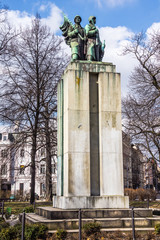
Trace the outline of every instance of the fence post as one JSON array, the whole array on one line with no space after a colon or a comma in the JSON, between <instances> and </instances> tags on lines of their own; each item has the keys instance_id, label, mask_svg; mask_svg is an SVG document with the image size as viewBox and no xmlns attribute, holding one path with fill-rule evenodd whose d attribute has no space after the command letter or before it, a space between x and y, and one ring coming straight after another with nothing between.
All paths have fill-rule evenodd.
<instances>
[{"instance_id":1,"label":"fence post","mask_svg":"<svg viewBox=\"0 0 160 240\"><path fill-rule=\"evenodd\" d=\"M2 217L3 219L4 211L4 199L2 202Z\"/></svg>"},{"instance_id":2,"label":"fence post","mask_svg":"<svg viewBox=\"0 0 160 240\"><path fill-rule=\"evenodd\" d=\"M25 240L25 211L24 209L22 216L22 231L21 240Z\"/></svg>"},{"instance_id":3,"label":"fence post","mask_svg":"<svg viewBox=\"0 0 160 240\"><path fill-rule=\"evenodd\" d=\"M81 240L81 227L82 229L81 222L81 209L79 209L79 240Z\"/></svg>"},{"instance_id":4,"label":"fence post","mask_svg":"<svg viewBox=\"0 0 160 240\"><path fill-rule=\"evenodd\" d=\"M135 233L135 228L134 215L134 207L132 207L132 230L133 240L136 240Z\"/></svg>"},{"instance_id":5,"label":"fence post","mask_svg":"<svg viewBox=\"0 0 160 240\"><path fill-rule=\"evenodd\" d=\"M147 208L149 208L149 196L147 199Z\"/></svg>"}]
</instances>

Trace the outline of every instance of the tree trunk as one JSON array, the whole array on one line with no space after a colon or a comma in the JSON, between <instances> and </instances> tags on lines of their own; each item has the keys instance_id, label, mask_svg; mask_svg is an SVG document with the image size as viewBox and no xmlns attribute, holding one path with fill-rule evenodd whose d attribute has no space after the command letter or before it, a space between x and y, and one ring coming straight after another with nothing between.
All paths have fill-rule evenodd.
<instances>
[{"instance_id":1,"label":"tree trunk","mask_svg":"<svg viewBox=\"0 0 160 240\"><path fill-rule=\"evenodd\" d=\"M49 125L49 120L50 119L46 118L45 123L45 129L46 145L46 200L48 201L52 201L52 176L51 159L51 144L50 140Z\"/></svg>"},{"instance_id":2,"label":"tree trunk","mask_svg":"<svg viewBox=\"0 0 160 240\"><path fill-rule=\"evenodd\" d=\"M36 148L36 136L33 136L32 141L31 157L31 188L30 199L30 203L33 204L35 200L35 175L36 173L35 164Z\"/></svg>"}]
</instances>

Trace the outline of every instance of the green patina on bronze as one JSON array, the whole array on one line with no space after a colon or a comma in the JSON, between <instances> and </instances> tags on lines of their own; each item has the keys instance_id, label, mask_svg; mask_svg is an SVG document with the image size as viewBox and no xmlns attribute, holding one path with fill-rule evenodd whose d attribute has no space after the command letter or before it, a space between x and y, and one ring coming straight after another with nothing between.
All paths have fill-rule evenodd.
<instances>
[{"instance_id":1,"label":"green patina on bronze","mask_svg":"<svg viewBox=\"0 0 160 240\"><path fill-rule=\"evenodd\" d=\"M64 22L60 27L62 34L65 38L65 43L71 47L72 56L72 60L84 60L84 34L85 36L84 32L84 28L82 28L80 23L81 23L82 20L80 16L78 14L74 19L75 25L72 24L68 18L64 15Z\"/></svg>"},{"instance_id":2,"label":"green patina on bronze","mask_svg":"<svg viewBox=\"0 0 160 240\"><path fill-rule=\"evenodd\" d=\"M102 60L104 53L105 46L105 42L102 44L101 40L100 42L99 32L95 25L96 21L96 17L94 16L90 16L89 19L89 25L88 23L85 27L85 31L87 42L87 46L86 59L90 61L102 61Z\"/></svg>"},{"instance_id":3,"label":"green patina on bronze","mask_svg":"<svg viewBox=\"0 0 160 240\"><path fill-rule=\"evenodd\" d=\"M100 42L99 32L96 26L95 27L96 21L96 17L94 16L90 16L89 19L89 24L87 24L84 29L80 24L82 20L79 15L75 16L74 20L75 24L73 25L71 21L64 14L64 21L60 28L65 39L66 44L70 46L71 47L72 57L72 61L78 60L95 61L99 61L101 62L104 55L105 43L104 41L103 45L101 41Z\"/></svg>"}]
</instances>

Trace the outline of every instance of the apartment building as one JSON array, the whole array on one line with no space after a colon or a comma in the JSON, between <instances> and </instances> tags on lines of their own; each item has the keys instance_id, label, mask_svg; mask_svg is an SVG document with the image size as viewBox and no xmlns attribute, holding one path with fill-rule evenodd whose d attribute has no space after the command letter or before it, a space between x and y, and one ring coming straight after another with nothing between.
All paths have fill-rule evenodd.
<instances>
[{"instance_id":1,"label":"apartment building","mask_svg":"<svg viewBox=\"0 0 160 240\"><path fill-rule=\"evenodd\" d=\"M31 170L30 166L31 160L30 162L31 157L30 152L31 154L31 147L28 143L22 144L20 148L16 149L11 146L14 140L14 134L9 127L5 127L1 126L0 129L1 133L0 134L0 168L1 174L0 176L1 190L4 191L10 190L13 195L19 194L22 196L26 195L30 193L31 185ZM35 192L41 197L45 197L45 192L46 186L45 182L46 178L46 171L45 152L45 148L40 148L36 154L36 179ZM52 182L53 190L54 195L56 193L56 189L57 163L57 159L54 155L52 158Z\"/></svg>"}]
</instances>

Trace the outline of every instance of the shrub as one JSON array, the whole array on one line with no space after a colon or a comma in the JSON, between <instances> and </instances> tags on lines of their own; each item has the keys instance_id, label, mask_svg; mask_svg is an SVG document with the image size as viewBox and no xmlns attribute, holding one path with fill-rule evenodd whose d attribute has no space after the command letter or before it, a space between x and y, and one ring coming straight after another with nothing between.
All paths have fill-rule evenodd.
<instances>
[{"instance_id":1,"label":"shrub","mask_svg":"<svg viewBox=\"0 0 160 240\"><path fill-rule=\"evenodd\" d=\"M8 191L2 190L0 190L0 198L9 198L11 193L11 191L7 190Z\"/></svg>"},{"instance_id":2,"label":"shrub","mask_svg":"<svg viewBox=\"0 0 160 240\"><path fill-rule=\"evenodd\" d=\"M16 224L15 226L11 227L9 227L9 224L1 222L0 229L0 239L7 240L21 239L22 225L20 224ZM31 225L26 225L25 232L25 239L27 240L46 239L47 235L47 226L46 226L42 224L35 224Z\"/></svg>"},{"instance_id":3,"label":"shrub","mask_svg":"<svg viewBox=\"0 0 160 240\"><path fill-rule=\"evenodd\" d=\"M58 229L56 233L56 238L59 240L65 240L67 237L67 231L63 229Z\"/></svg>"},{"instance_id":4,"label":"shrub","mask_svg":"<svg viewBox=\"0 0 160 240\"><path fill-rule=\"evenodd\" d=\"M137 196L139 200L144 201L146 199L148 199L155 200L157 195L156 191L152 189L146 189L138 188L140 189L136 189Z\"/></svg>"},{"instance_id":5,"label":"shrub","mask_svg":"<svg viewBox=\"0 0 160 240\"><path fill-rule=\"evenodd\" d=\"M156 198L157 194L155 190L151 189L148 189L148 194L150 199L152 200L156 200Z\"/></svg>"},{"instance_id":6,"label":"shrub","mask_svg":"<svg viewBox=\"0 0 160 240\"><path fill-rule=\"evenodd\" d=\"M149 194L148 190L142 188L138 188L137 190L136 188L136 193L138 198L140 201L144 201L144 200L149 198Z\"/></svg>"},{"instance_id":7,"label":"shrub","mask_svg":"<svg viewBox=\"0 0 160 240\"><path fill-rule=\"evenodd\" d=\"M15 199L18 201L24 201L24 199L25 197L21 195L21 194L20 190L17 190L15 194Z\"/></svg>"},{"instance_id":8,"label":"shrub","mask_svg":"<svg viewBox=\"0 0 160 240\"><path fill-rule=\"evenodd\" d=\"M11 240L10 229L8 228L3 228L0 233L0 239L7 240ZM13 238L12 237L12 239L13 239Z\"/></svg>"},{"instance_id":9,"label":"shrub","mask_svg":"<svg viewBox=\"0 0 160 240\"><path fill-rule=\"evenodd\" d=\"M86 223L83 227L84 232L87 237L89 237L89 236L98 234L100 231L101 225L99 223L95 222L89 222L91 223Z\"/></svg>"},{"instance_id":10,"label":"shrub","mask_svg":"<svg viewBox=\"0 0 160 240\"><path fill-rule=\"evenodd\" d=\"M39 238L42 239L46 239L47 235L47 230L48 230L47 226L46 226L42 224L34 224L32 225L26 225L25 230L25 239L28 240L35 240Z\"/></svg>"},{"instance_id":11,"label":"shrub","mask_svg":"<svg viewBox=\"0 0 160 240\"><path fill-rule=\"evenodd\" d=\"M9 228L12 228L12 231L13 237L14 235L16 240L18 239L21 239L22 227L22 225L21 224L17 224L12 227Z\"/></svg>"},{"instance_id":12,"label":"shrub","mask_svg":"<svg viewBox=\"0 0 160 240\"><path fill-rule=\"evenodd\" d=\"M21 238L21 226L22 225L18 224L12 227L7 227L2 229L0 233L0 239L6 240L10 240L19 239Z\"/></svg>"},{"instance_id":13,"label":"shrub","mask_svg":"<svg viewBox=\"0 0 160 240\"><path fill-rule=\"evenodd\" d=\"M125 188L124 192L125 196L129 196L129 200L132 201L136 199L137 195L136 190L131 188Z\"/></svg>"},{"instance_id":14,"label":"shrub","mask_svg":"<svg viewBox=\"0 0 160 240\"><path fill-rule=\"evenodd\" d=\"M32 206L28 206L26 207L25 208L25 213L30 213L34 212L34 207Z\"/></svg>"},{"instance_id":15,"label":"shrub","mask_svg":"<svg viewBox=\"0 0 160 240\"><path fill-rule=\"evenodd\" d=\"M151 189L147 189L139 188L135 190L136 189L126 188L125 188L124 192L126 196L129 196L129 200L133 201L134 200L137 198L139 199L137 200L144 201L145 199L149 199L154 200L156 199L156 195L157 195L155 190Z\"/></svg>"},{"instance_id":16,"label":"shrub","mask_svg":"<svg viewBox=\"0 0 160 240\"><path fill-rule=\"evenodd\" d=\"M5 228L8 228L9 226L9 224L4 221L0 221L0 231Z\"/></svg>"},{"instance_id":17,"label":"shrub","mask_svg":"<svg viewBox=\"0 0 160 240\"><path fill-rule=\"evenodd\" d=\"M157 235L160 234L160 224L156 224L155 227L155 232Z\"/></svg>"},{"instance_id":18,"label":"shrub","mask_svg":"<svg viewBox=\"0 0 160 240\"><path fill-rule=\"evenodd\" d=\"M48 227L46 225L42 224L39 225L38 238L43 239L45 239L47 235L47 233Z\"/></svg>"}]
</instances>

